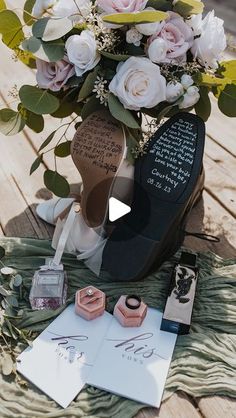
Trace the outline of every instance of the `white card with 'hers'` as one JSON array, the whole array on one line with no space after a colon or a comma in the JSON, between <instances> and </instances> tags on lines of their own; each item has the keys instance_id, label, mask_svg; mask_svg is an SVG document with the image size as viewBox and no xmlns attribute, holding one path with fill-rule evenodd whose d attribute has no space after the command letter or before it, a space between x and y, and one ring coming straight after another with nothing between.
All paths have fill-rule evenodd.
<instances>
[{"instance_id":1,"label":"white card with 'hers'","mask_svg":"<svg viewBox=\"0 0 236 418\"><path fill-rule=\"evenodd\" d=\"M94 364L95 358L108 327L111 323L112 317L109 313L105 312L102 316L91 321L88 321L77 315L73 304L66 308L34 341L32 347L29 347L18 357L17 370L39 388L65 409L77 395L87 382L87 378Z\"/></svg>"}]
</instances>

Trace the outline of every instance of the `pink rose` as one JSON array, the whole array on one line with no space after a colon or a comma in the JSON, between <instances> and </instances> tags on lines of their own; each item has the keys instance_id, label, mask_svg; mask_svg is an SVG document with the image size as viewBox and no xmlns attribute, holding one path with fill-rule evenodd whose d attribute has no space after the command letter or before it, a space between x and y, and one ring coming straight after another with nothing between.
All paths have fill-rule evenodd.
<instances>
[{"instance_id":1,"label":"pink rose","mask_svg":"<svg viewBox=\"0 0 236 418\"><path fill-rule=\"evenodd\" d=\"M97 4L102 10L108 14L121 13L126 13L139 12L139 11L144 9L146 5L148 0L97 0Z\"/></svg>"},{"instance_id":2,"label":"pink rose","mask_svg":"<svg viewBox=\"0 0 236 418\"><path fill-rule=\"evenodd\" d=\"M194 38L192 29L187 25L182 17L175 13L169 11L169 19L165 21L160 23L158 28L156 32L148 39L147 48L147 52L150 60L156 63L165 62L163 63L168 63L172 62L177 63L186 61L186 52L192 47ZM162 40L162 53L160 54L159 48L160 40Z\"/></svg>"},{"instance_id":3,"label":"pink rose","mask_svg":"<svg viewBox=\"0 0 236 418\"><path fill-rule=\"evenodd\" d=\"M61 60L56 62L48 62L38 59L36 60L37 72L36 77L39 88L49 89L53 91L59 91L67 83L68 79L74 75L75 73L74 65L69 62L67 57L63 57L65 58Z\"/></svg>"}]
</instances>

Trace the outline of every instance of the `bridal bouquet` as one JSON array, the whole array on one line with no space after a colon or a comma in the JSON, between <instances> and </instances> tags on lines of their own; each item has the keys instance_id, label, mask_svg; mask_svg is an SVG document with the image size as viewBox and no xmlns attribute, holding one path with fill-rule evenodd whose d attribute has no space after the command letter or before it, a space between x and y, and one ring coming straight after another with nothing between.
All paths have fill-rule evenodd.
<instances>
[{"instance_id":1,"label":"bridal bouquet","mask_svg":"<svg viewBox=\"0 0 236 418\"><path fill-rule=\"evenodd\" d=\"M44 115L48 114L55 118L70 118L69 122L62 125L47 137L39 149L39 156L30 169L32 174L42 162L45 151L49 145L56 158L69 156L70 152L70 141L65 134L72 124L76 129L83 120L94 111L107 108L125 127L129 151L128 158L133 159L141 149L148 132L142 133L142 123L146 120L150 131L159 124L162 118L171 116L176 112L193 110L206 121L211 114L211 103L208 95L212 92L218 100L219 109L227 116L236 117L236 61L220 61L222 53L226 47L226 39L222 21L211 11L203 18L204 3L197 0L26 0L23 12L8 10L4 0L0 0L0 32L4 43L13 50L16 57L35 70L35 85L23 85L17 92L19 102L16 109L7 108L0 110L0 131L7 135L14 135L27 126L37 133L44 129ZM65 178L58 173L55 164L55 170L46 170L44 178L46 186L55 193L65 197L69 192L69 186Z\"/></svg>"}]
</instances>

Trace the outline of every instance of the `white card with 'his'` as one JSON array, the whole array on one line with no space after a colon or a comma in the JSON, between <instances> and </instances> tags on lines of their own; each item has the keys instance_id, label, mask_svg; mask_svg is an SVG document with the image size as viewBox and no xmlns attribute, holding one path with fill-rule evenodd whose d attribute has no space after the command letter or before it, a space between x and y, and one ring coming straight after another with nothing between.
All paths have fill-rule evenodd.
<instances>
[{"instance_id":1,"label":"white card with 'his'","mask_svg":"<svg viewBox=\"0 0 236 418\"><path fill-rule=\"evenodd\" d=\"M91 321L88 321L75 314L74 303L62 312L34 341L32 347L29 347L18 357L17 370L40 389L57 402L62 407L66 408L77 395L87 382L87 378L94 363L97 353L108 327L111 322L112 316L106 312L102 316Z\"/></svg>"},{"instance_id":2,"label":"white card with 'his'","mask_svg":"<svg viewBox=\"0 0 236 418\"><path fill-rule=\"evenodd\" d=\"M177 336L174 334L162 331L160 329L162 317L162 313L152 308L148 308L147 315L141 327L129 328L124 328L114 317L101 346L95 363L88 378L87 383L110 392L156 407L160 406L166 380Z\"/></svg>"}]
</instances>

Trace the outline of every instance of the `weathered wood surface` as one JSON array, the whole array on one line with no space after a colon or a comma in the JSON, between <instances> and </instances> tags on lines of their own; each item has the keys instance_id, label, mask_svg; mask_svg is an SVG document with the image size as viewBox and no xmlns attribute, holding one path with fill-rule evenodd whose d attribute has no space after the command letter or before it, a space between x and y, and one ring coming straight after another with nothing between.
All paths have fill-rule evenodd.
<instances>
[{"instance_id":1,"label":"weathered wood surface","mask_svg":"<svg viewBox=\"0 0 236 418\"><path fill-rule=\"evenodd\" d=\"M220 244L216 244L198 240L188 237L185 241L185 245L193 249L202 251L211 250L226 258L235 256L236 240L236 189L235 178L236 164L235 160L236 152L235 138L236 126L236 120L224 117L219 111L213 99L213 113L207 125L207 136L205 154L206 182L203 198L192 212L187 227L189 231L207 232L218 236L221 240ZM52 236L52 228L38 219L35 212L35 208L38 203L52 196L45 188L42 181L43 167L54 168L53 155L47 154L44 165L29 178L30 165L37 155L37 150L40 144L54 128L58 126L62 121L50 118L42 134L38 135L27 129L22 133L13 138L6 138L0 134L0 144L1 148L0 159L0 235L26 237L48 238ZM215 396L198 399L194 399L182 393L176 393L162 405L159 411L153 408L145 408L136 418L223 418L236 418L236 400ZM11 53L0 43L1 62L0 107L12 104L12 98L7 94L15 83L19 87L24 82L28 84L34 84L34 75L32 71L26 68L19 62L15 63L11 58ZM206 11L216 8L216 15L220 16L226 20L225 26L231 33L235 34L236 7L235 0L206 0ZM69 158L61 160L59 164L59 170L68 177L70 183L78 184L79 176ZM9 5L16 7L16 2L12 0L6 0ZM21 6L23 0L17 0L17 7ZM233 53L229 52L227 57L234 57Z\"/></svg>"}]
</instances>

